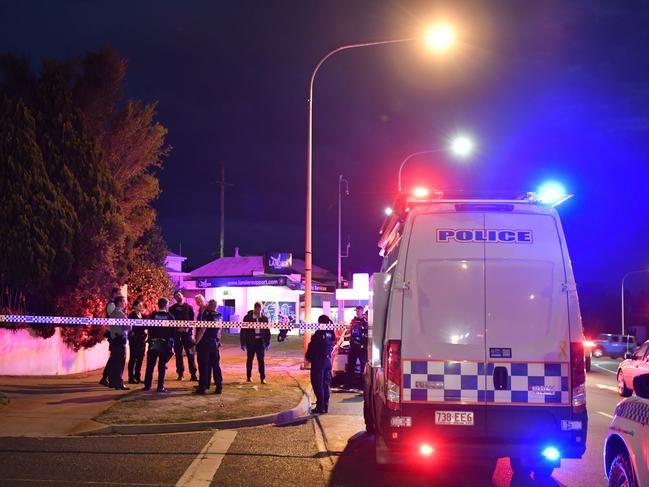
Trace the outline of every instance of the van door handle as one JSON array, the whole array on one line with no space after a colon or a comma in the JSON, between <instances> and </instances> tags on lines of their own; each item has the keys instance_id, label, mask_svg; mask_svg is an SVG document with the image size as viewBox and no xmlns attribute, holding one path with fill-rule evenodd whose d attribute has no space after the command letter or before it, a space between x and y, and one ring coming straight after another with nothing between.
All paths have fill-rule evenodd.
<instances>
[{"instance_id":1,"label":"van door handle","mask_svg":"<svg viewBox=\"0 0 649 487\"><path fill-rule=\"evenodd\" d=\"M401 284L395 284L394 289L397 290L410 290L410 281L405 281Z\"/></svg>"},{"instance_id":2,"label":"van door handle","mask_svg":"<svg viewBox=\"0 0 649 487\"><path fill-rule=\"evenodd\" d=\"M507 368L503 366L495 366L493 374L493 381L495 390L506 390L508 385L508 375Z\"/></svg>"}]
</instances>

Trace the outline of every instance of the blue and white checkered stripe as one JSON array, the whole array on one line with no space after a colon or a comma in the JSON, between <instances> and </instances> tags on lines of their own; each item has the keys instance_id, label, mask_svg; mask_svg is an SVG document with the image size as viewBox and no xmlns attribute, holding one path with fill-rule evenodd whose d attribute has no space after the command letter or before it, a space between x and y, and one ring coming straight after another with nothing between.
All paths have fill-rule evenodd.
<instances>
[{"instance_id":1,"label":"blue and white checkered stripe","mask_svg":"<svg viewBox=\"0 0 649 487\"><path fill-rule=\"evenodd\" d=\"M566 405L570 404L569 389L569 363L490 363L446 361L418 361L404 360L402 382L403 402L483 402L495 404L545 404ZM496 390L493 383L493 374L495 366L502 366L507 369L508 382L504 390Z\"/></svg>"},{"instance_id":2,"label":"blue and white checkered stripe","mask_svg":"<svg viewBox=\"0 0 649 487\"><path fill-rule=\"evenodd\" d=\"M639 423L644 426L649 424L649 404L637 398L633 397L624 400L616 407L615 414L616 416L627 419L634 422Z\"/></svg>"}]
</instances>

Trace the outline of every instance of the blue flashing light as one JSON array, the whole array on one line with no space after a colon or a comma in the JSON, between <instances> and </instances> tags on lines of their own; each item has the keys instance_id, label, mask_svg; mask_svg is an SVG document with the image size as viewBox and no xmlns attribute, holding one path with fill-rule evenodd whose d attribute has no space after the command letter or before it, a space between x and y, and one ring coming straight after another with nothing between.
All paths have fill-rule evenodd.
<instances>
[{"instance_id":1,"label":"blue flashing light","mask_svg":"<svg viewBox=\"0 0 649 487\"><path fill-rule=\"evenodd\" d=\"M564 200L568 195L563 185L555 181L547 181L540 186L537 192L538 198L540 202L544 204L555 205Z\"/></svg>"},{"instance_id":2,"label":"blue flashing light","mask_svg":"<svg viewBox=\"0 0 649 487\"><path fill-rule=\"evenodd\" d=\"M556 461L560 459L560 452L556 447L552 446L548 446L543 450L542 455L548 460L552 461Z\"/></svg>"}]
</instances>

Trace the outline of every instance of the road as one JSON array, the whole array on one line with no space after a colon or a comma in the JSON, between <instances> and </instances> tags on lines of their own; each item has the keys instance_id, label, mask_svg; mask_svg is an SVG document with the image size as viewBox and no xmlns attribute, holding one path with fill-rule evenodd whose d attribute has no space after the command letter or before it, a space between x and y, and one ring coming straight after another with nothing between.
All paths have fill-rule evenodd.
<instances>
[{"instance_id":1,"label":"road","mask_svg":"<svg viewBox=\"0 0 649 487\"><path fill-rule=\"evenodd\" d=\"M130 436L29 438L0 438L0 486L174 486L197 487L220 486L374 486L491 485L500 487L522 485L581 486L595 487L606 484L602 463L603 439L619 397L615 391L615 369L618 362L599 360L588 375L587 393L590 424L586 456L580 460L564 460L549 483L542 484L531 481L513 480L507 459L500 459L491 479L477 477L475 473L437 470L441 477L434 477L423 471L403 470L378 470L373 459L373 437L364 434L362 419L362 396L353 392L337 392L333 394L330 414L278 427L272 426L182 434Z\"/></svg>"}]
</instances>

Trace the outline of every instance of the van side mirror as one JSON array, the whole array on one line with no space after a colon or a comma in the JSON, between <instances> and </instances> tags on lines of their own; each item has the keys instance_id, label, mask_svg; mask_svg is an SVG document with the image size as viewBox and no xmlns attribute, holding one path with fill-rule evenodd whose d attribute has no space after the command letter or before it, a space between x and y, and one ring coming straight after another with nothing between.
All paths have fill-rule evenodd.
<instances>
[{"instance_id":1,"label":"van side mirror","mask_svg":"<svg viewBox=\"0 0 649 487\"><path fill-rule=\"evenodd\" d=\"M640 397L645 399L649 399L649 374L642 374L635 377L633 381L633 385L636 395Z\"/></svg>"}]
</instances>

